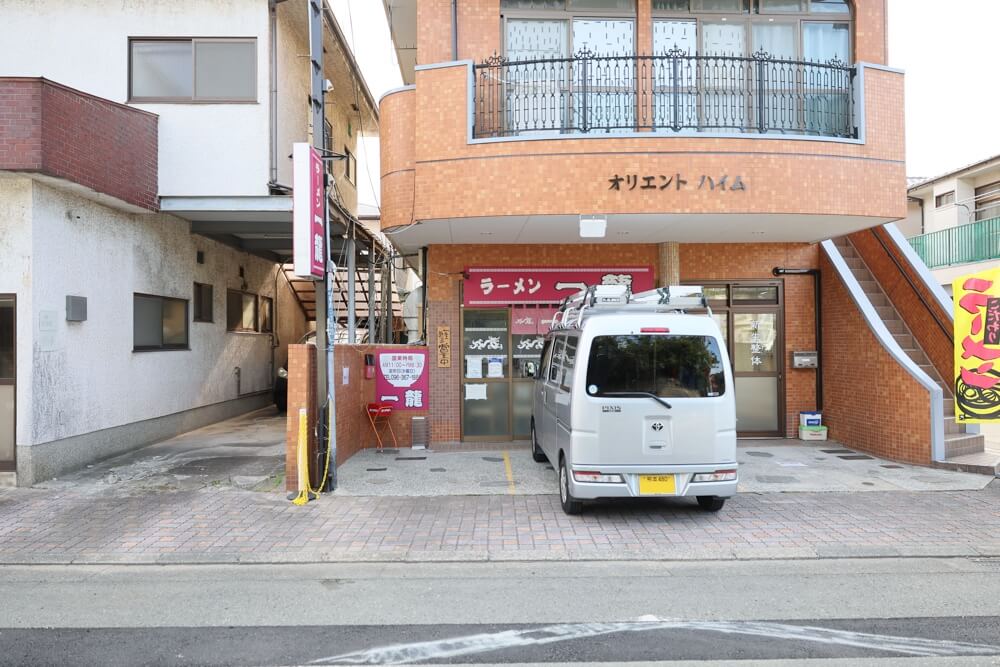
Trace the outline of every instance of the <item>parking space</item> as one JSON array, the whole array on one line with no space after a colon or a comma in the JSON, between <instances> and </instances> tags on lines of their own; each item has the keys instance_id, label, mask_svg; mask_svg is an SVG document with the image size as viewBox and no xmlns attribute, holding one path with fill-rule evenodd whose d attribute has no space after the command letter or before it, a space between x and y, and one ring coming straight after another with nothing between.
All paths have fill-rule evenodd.
<instances>
[{"instance_id":1,"label":"parking space","mask_svg":"<svg viewBox=\"0 0 1000 667\"><path fill-rule=\"evenodd\" d=\"M340 468L337 495L352 496L531 495L556 493L556 474L551 465L535 463L527 446L507 447L498 444L494 450L463 452L424 450L363 450ZM837 442L808 443L792 440L743 440L736 451L741 473L739 491L743 493L832 492L967 490L983 489L992 479L987 476L894 463L845 448Z\"/></svg>"}]
</instances>

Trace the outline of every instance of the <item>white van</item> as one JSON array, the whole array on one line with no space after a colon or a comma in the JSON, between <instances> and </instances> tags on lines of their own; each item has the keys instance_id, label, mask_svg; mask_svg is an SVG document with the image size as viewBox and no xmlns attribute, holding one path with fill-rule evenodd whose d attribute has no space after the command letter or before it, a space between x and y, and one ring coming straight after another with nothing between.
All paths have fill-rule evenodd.
<instances>
[{"instance_id":1,"label":"white van","mask_svg":"<svg viewBox=\"0 0 1000 667\"><path fill-rule=\"evenodd\" d=\"M535 384L532 423L532 453L536 462L550 461L558 472L561 505L567 514L581 513L583 500L617 497L694 496L702 509L718 511L737 489L736 418L733 375L724 339L698 287L670 287L632 296L626 286L597 286L569 298L559 310L546 340ZM699 309L699 314L686 314L685 309Z\"/></svg>"}]
</instances>

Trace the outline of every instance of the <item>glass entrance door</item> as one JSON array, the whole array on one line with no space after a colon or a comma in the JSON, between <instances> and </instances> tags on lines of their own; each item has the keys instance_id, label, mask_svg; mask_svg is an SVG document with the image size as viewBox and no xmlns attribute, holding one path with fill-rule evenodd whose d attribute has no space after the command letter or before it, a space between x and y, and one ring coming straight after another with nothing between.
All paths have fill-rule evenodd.
<instances>
[{"instance_id":1,"label":"glass entrance door","mask_svg":"<svg viewBox=\"0 0 1000 667\"><path fill-rule=\"evenodd\" d=\"M0 295L0 471L15 471L15 400L16 352L15 339L15 297L11 295Z\"/></svg>"},{"instance_id":2,"label":"glass entrance door","mask_svg":"<svg viewBox=\"0 0 1000 667\"><path fill-rule=\"evenodd\" d=\"M509 440L511 436L510 397L510 330L508 309L463 309L462 408L462 440Z\"/></svg>"},{"instance_id":3,"label":"glass entrance door","mask_svg":"<svg viewBox=\"0 0 1000 667\"><path fill-rule=\"evenodd\" d=\"M705 292L714 316L722 331L729 349L733 368L736 394L737 428L740 436L784 437L783 330L783 297L780 282L741 282L737 283L705 283Z\"/></svg>"}]
</instances>

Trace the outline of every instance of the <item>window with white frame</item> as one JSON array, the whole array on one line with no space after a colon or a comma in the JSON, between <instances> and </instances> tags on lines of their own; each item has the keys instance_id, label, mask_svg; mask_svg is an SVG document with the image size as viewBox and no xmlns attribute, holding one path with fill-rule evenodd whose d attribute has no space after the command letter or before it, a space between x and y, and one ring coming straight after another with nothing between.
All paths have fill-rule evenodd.
<instances>
[{"instance_id":1,"label":"window with white frame","mask_svg":"<svg viewBox=\"0 0 1000 667\"><path fill-rule=\"evenodd\" d=\"M256 38L132 38L129 42L129 101L134 102L217 102L255 102L257 98Z\"/></svg>"}]
</instances>

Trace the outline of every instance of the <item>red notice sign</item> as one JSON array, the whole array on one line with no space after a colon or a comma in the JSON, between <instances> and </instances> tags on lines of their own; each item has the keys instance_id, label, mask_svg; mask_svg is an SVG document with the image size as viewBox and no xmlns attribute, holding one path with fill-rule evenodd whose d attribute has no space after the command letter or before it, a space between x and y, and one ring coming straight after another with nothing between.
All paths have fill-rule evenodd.
<instances>
[{"instance_id":1,"label":"red notice sign","mask_svg":"<svg viewBox=\"0 0 1000 667\"><path fill-rule=\"evenodd\" d=\"M424 410L428 409L429 376L428 349L384 349L376 351L376 401L380 403L390 403L394 410Z\"/></svg>"},{"instance_id":2,"label":"red notice sign","mask_svg":"<svg viewBox=\"0 0 1000 667\"><path fill-rule=\"evenodd\" d=\"M304 278L322 278L325 273L325 261L326 255L324 225L324 192L323 163L319 152L308 143L301 142L293 144L293 233L294 237L293 250L294 272L296 276Z\"/></svg>"},{"instance_id":3,"label":"red notice sign","mask_svg":"<svg viewBox=\"0 0 1000 667\"><path fill-rule=\"evenodd\" d=\"M655 288L652 266L643 267L551 268L467 267L463 288L465 306L496 306L514 304L552 304L561 302L564 298L590 286L626 284L631 286L633 294Z\"/></svg>"}]
</instances>

